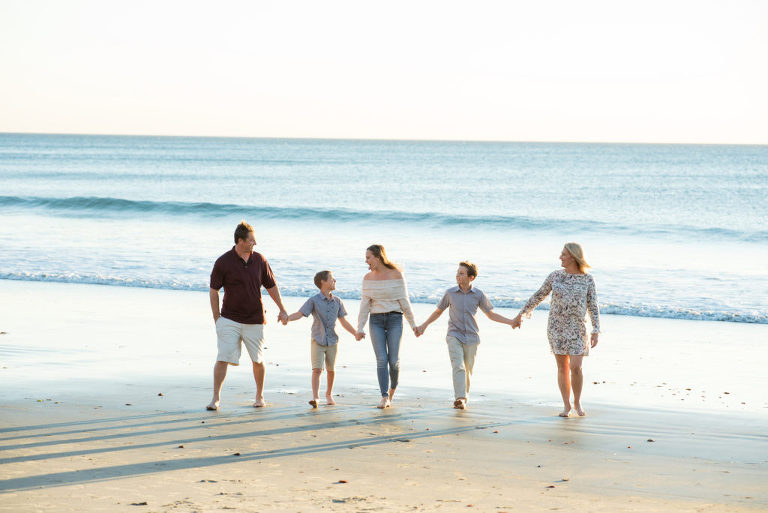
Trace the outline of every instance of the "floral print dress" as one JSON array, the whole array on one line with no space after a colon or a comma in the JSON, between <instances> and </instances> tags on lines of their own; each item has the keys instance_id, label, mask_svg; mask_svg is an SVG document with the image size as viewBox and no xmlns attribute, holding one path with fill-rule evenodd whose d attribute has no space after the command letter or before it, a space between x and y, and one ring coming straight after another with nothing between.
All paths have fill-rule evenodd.
<instances>
[{"instance_id":1,"label":"floral print dress","mask_svg":"<svg viewBox=\"0 0 768 513\"><path fill-rule=\"evenodd\" d=\"M556 270L547 277L538 291L534 293L519 313L529 318L532 311L552 292L548 322L547 333L552 353L567 355L588 355L590 346L586 331L586 313L589 312L593 329L591 333L600 333L599 312L596 289L593 277L589 274L572 274L562 270Z\"/></svg>"}]
</instances>

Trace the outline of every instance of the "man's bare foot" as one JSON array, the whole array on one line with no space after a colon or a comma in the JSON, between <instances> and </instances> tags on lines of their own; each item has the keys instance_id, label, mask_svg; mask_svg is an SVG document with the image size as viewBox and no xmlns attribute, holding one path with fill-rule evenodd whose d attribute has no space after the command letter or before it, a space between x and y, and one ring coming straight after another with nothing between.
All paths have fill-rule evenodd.
<instances>
[{"instance_id":1,"label":"man's bare foot","mask_svg":"<svg viewBox=\"0 0 768 513\"><path fill-rule=\"evenodd\" d=\"M391 406L391 402L389 398L385 396L383 396L379 404L378 403L377 408L382 409L387 408Z\"/></svg>"},{"instance_id":2,"label":"man's bare foot","mask_svg":"<svg viewBox=\"0 0 768 513\"><path fill-rule=\"evenodd\" d=\"M568 409L565 409L558 414L559 417L569 417L571 409L570 408L566 408Z\"/></svg>"},{"instance_id":3,"label":"man's bare foot","mask_svg":"<svg viewBox=\"0 0 768 513\"><path fill-rule=\"evenodd\" d=\"M218 400L214 400L206 406L206 410L211 411L217 411L219 407L220 401Z\"/></svg>"},{"instance_id":4,"label":"man's bare foot","mask_svg":"<svg viewBox=\"0 0 768 513\"><path fill-rule=\"evenodd\" d=\"M317 399L313 399L307 402L314 408L317 408L318 406L318 401Z\"/></svg>"},{"instance_id":5,"label":"man's bare foot","mask_svg":"<svg viewBox=\"0 0 768 513\"><path fill-rule=\"evenodd\" d=\"M582 417L586 416L586 412L582 409L580 405L578 406L574 406L574 410L575 410L578 416Z\"/></svg>"},{"instance_id":6,"label":"man's bare foot","mask_svg":"<svg viewBox=\"0 0 768 513\"><path fill-rule=\"evenodd\" d=\"M455 409L465 409L466 407L466 399L464 398L460 398L455 400L453 405Z\"/></svg>"},{"instance_id":7,"label":"man's bare foot","mask_svg":"<svg viewBox=\"0 0 768 513\"><path fill-rule=\"evenodd\" d=\"M326 395L326 402L328 406L336 405L336 403L331 395Z\"/></svg>"},{"instance_id":8,"label":"man's bare foot","mask_svg":"<svg viewBox=\"0 0 768 513\"><path fill-rule=\"evenodd\" d=\"M263 398L258 398L254 401L253 406L255 408L259 408L267 406Z\"/></svg>"}]
</instances>

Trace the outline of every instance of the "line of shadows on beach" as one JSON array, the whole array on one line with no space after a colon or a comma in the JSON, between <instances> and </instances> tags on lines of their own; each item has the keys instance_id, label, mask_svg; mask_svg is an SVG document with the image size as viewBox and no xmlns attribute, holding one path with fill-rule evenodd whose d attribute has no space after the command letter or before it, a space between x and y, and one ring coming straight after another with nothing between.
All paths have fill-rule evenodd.
<instances>
[{"instance_id":1,"label":"line of shadows on beach","mask_svg":"<svg viewBox=\"0 0 768 513\"><path fill-rule=\"evenodd\" d=\"M392 422L410 420L425 414L410 414L406 415L401 413L365 419L350 419L304 425L268 429L254 430L223 435L215 434L191 438L178 438L143 444L133 444L111 447L14 457L0 459L0 465L24 461L34 461L65 457L88 455L138 449L146 449L156 447L162 447L175 444L187 444L215 440L232 440L244 438L256 438L354 426L387 424ZM12 446L0 447L0 450L20 450L45 446L88 443L112 440L130 440L142 436L156 435L201 429L201 421L193 419L194 424L174 428L112 434L103 436L48 441ZM295 414L272 417L268 420L292 420L307 415ZM250 420L239 420L234 422L218 423L227 426L250 424ZM205 429L215 428L217 424L209 423Z\"/></svg>"},{"instance_id":2,"label":"line of shadows on beach","mask_svg":"<svg viewBox=\"0 0 768 513\"><path fill-rule=\"evenodd\" d=\"M203 468L230 463L263 460L316 453L402 442L409 442L415 439L440 437L505 425L505 423L490 423L479 425L471 425L421 432L415 432L359 438L329 443L312 444L304 446L244 453L237 456L230 454L220 456L151 461L125 465L120 465L31 476L4 480L0 481L0 493L10 493L38 488L98 482L170 471L197 468ZM273 433L314 430L337 426L343 423L331 423L288 429L272 430ZM266 433L249 432L226 436L217 439L224 439L259 436ZM392 420L383 416L375 422L360 422L364 425ZM147 446L164 446L171 442L156 443ZM141 446L124 447L130 449L141 448Z\"/></svg>"}]
</instances>

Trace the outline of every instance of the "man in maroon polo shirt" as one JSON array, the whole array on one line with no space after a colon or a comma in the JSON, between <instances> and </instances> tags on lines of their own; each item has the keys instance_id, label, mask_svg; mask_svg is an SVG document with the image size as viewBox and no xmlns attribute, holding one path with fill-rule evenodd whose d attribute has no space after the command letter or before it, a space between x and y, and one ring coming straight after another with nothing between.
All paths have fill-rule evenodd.
<instances>
[{"instance_id":1,"label":"man in maroon polo shirt","mask_svg":"<svg viewBox=\"0 0 768 513\"><path fill-rule=\"evenodd\" d=\"M256 384L256 395L253 407L265 407L263 392L265 368L262 358L264 341L263 326L265 322L261 288L263 285L279 309L278 321L287 320L288 315L282 303L279 290L268 262L260 253L252 251L256 243L253 227L243 220L237 227L234 234L235 246L216 260L210 278L210 302L217 333L218 345L217 360L214 367L213 396L211 403L205 407L209 410L217 410L220 403L220 394L229 365L238 365L241 352L241 343L245 345L253 364L253 373ZM219 290L224 287L223 305L220 312L219 305Z\"/></svg>"}]
</instances>

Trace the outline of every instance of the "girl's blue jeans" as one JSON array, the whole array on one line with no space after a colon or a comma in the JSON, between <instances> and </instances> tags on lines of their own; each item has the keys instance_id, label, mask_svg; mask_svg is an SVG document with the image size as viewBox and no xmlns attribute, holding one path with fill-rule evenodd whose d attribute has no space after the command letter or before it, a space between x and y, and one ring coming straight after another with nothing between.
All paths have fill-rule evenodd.
<instances>
[{"instance_id":1,"label":"girl's blue jeans","mask_svg":"<svg viewBox=\"0 0 768 513\"><path fill-rule=\"evenodd\" d=\"M399 348L402 335L402 312L389 312L370 314L370 329L373 348L376 356L377 366L377 376L382 396L388 396L388 389L397 389L399 373Z\"/></svg>"}]
</instances>

